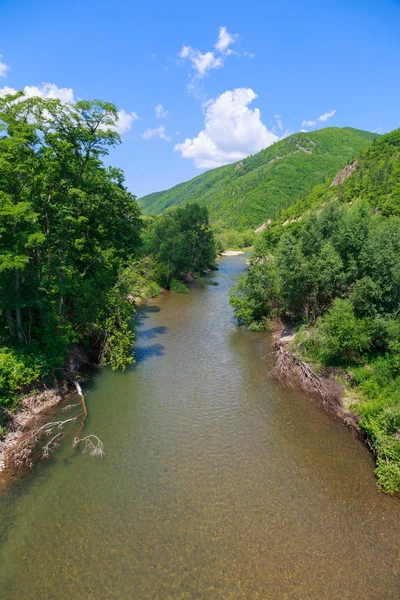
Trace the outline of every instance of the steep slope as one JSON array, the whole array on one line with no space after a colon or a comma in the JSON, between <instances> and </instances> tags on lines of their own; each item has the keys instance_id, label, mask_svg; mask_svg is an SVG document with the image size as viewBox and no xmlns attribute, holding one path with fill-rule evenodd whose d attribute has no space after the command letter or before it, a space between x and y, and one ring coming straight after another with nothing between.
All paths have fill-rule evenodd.
<instances>
[{"instance_id":1,"label":"steep slope","mask_svg":"<svg viewBox=\"0 0 400 600\"><path fill-rule=\"evenodd\" d=\"M338 128L332 127L309 133L298 133L276 143L264 150L239 162L208 171L189 181L178 185L169 190L148 195L139 200L146 214L158 214L170 207L195 201L207 206L212 220L219 221L227 226L236 228L257 227L269 218L275 218L286 208L296 201L300 195L307 193L315 184L320 183L343 167L379 136L375 134L350 128Z\"/></svg>"},{"instance_id":2,"label":"steep slope","mask_svg":"<svg viewBox=\"0 0 400 600\"><path fill-rule=\"evenodd\" d=\"M282 224L294 223L312 209L316 209L332 200L337 199L343 202L354 202L358 199L368 200L372 207L378 211L384 216L400 215L400 128L381 136L369 147L364 149L356 159L322 184L314 186L309 193L303 195L289 207L281 212L275 220L268 224L269 231Z\"/></svg>"}]
</instances>

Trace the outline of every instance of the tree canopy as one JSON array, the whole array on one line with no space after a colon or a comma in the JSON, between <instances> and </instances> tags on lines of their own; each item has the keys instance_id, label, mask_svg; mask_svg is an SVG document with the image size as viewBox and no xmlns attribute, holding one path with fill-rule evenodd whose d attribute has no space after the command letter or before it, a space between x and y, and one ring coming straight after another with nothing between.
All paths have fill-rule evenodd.
<instances>
[{"instance_id":1,"label":"tree canopy","mask_svg":"<svg viewBox=\"0 0 400 600\"><path fill-rule=\"evenodd\" d=\"M0 317L0 407L13 400L14 393L39 378L57 376L72 346L78 344L90 350L96 348L102 362L123 369L132 361L131 347L134 337L133 317L135 298L152 295L187 271L203 272L215 262L215 246L206 209L192 205L149 223L143 221L135 196L125 188L123 173L118 169L105 166L102 160L120 140L116 129L118 114L115 105L100 101L80 101L75 104L65 104L56 99L27 98L21 92L0 99Z\"/></svg>"}]
</instances>

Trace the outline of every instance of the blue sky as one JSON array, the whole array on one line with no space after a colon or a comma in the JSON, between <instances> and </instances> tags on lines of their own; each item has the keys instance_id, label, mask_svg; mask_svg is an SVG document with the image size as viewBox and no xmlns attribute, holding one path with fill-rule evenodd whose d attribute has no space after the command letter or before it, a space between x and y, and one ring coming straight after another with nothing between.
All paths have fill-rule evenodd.
<instances>
[{"instance_id":1,"label":"blue sky","mask_svg":"<svg viewBox=\"0 0 400 600\"><path fill-rule=\"evenodd\" d=\"M392 0L259 1L253 2L216 0L159 2L70 0L0 0L0 87L19 89L30 86L31 93L54 94L66 99L98 98L114 102L123 111L121 120L122 144L109 157L110 163L123 169L129 189L139 196L166 188L199 174L206 168L234 161L269 144L290 132L332 125L387 132L400 126L400 2Z\"/></svg>"}]
</instances>

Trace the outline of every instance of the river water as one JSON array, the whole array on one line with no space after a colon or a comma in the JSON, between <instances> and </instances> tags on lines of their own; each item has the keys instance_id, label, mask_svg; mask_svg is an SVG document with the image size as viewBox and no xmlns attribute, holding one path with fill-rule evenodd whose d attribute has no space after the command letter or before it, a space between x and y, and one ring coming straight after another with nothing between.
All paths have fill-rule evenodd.
<instances>
[{"instance_id":1,"label":"river water","mask_svg":"<svg viewBox=\"0 0 400 600\"><path fill-rule=\"evenodd\" d=\"M244 257L225 258L216 277L220 287L193 284L190 295L167 293L143 310L137 343L137 364L124 373L98 369L85 387L89 416L85 431L100 436L107 455L102 459L86 456L65 442L52 460L39 462L33 473L0 492L0 600L175 600L182 599L343 600L348 599L387 600L400 598L400 502L377 491L371 456L359 440L302 394L285 389L268 376L274 360L269 335L249 332L236 326L228 302L228 291L235 277L244 269Z\"/></svg>"}]
</instances>

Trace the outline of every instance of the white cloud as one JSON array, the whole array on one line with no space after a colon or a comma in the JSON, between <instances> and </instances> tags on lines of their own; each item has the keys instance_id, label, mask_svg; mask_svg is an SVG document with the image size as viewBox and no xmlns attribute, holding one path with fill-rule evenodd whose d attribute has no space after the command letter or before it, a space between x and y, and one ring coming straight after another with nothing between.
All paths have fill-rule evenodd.
<instances>
[{"instance_id":1,"label":"white cloud","mask_svg":"<svg viewBox=\"0 0 400 600\"><path fill-rule=\"evenodd\" d=\"M146 140L149 140L154 138L158 138L162 140L168 141L172 141L170 137L166 135L166 131L165 126L160 126L161 127L159 127L155 129L148 128L150 129L145 130L141 137Z\"/></svg>"},{"instance_id":2,"label":"white cloud","mask_svg":"<svg viewBox=\"0 0 400 600\"><path fill-rule=\"evenodd\" d=\"M253 59L255 58L255 54L254 53L245 51L244 53L243 53L245 57L249 57L247 58Z\"/></svg>"},{"instance_id":3,"label":"white cloud","mask_svg":"<svg viewBox=\"0 0 400 600\"><path fill-rule=\"evenodd\" d=\"M122 135L130 131L132 126L132 122L139 119L138 115L134 112L128 113L123 109L118 112L118 121L115 127L115 131L121 135Z\"/></svg>"},{"instance_id":4,"label":"white cloud","mask_svg":"<svg viewBox=\"0 0 400 600\"><path fill-rule=\"evenodd\" d=\"M222 53L229 52L227 53L233 52L229 48L229 46L235 43L239 37L238 34L229 34L226 27L219 27L219 33L217 41L214 47L218 51Z\"/></svg>"},{"instance_id":5,"label":"white cloud","mask_svg":"<svg viewBox=\"0 0 400 600\"><path fill-rule=\"evenodd\" d=\"M73 90L70 88L59 88L54 84L46 83L42 83L41 86L24 86L23 91L26 97L35 97L60 99L63 103L74 103L75 101ZM15 94L18 90L5 86L0 89L0 98L8 94Z\"/></svg>"},{"instance_id":6,"label":"white cloud","mask_svg":"<svg viewBox=\"0 0 400 600\"><path fill-rule=\"evenodd\" d=\"M284 126L282 118L280 114L276 114L272 117L276 120L276 124L270 130L274 133L279 132L279 139L283 139L291 135L292 135L292 131L289 129L285 129Z\"/></svg>"},{"instance_id":7,"label":"white cloud","mask_svg":"<svg viewBox=\"0 0 400 600\"><path fill-rule=\"evenodd\" d=\"M210 70L222 67L224 62L222 57L216 57L214 52L209 52L203 53L198 50L193 48L190 46L183 46L179 55L180 58L190 60L192 65L192 69L196 72L196 76L200 78L206 75L206 73Z\"/></svg>"},{"instance_id":8,"label":"white cloud","mask_svg":"<svg viewBox=\"0 0 400 600\"><path fill-rule=\"evenodd\" d=\"M225 27L220 27L217 41L214 46L214 50L205 52L204 53L199 50L188 45L184 45L179 53L179 57L183 60L189 60L194 73L194 78L198 79L204 77L210 70L221 68L224 64L226 57L234 53L230 46L235 43L238 38L238 34L230 34Z\"/></svg>"},{"instance_id":9,"label":"white cloud","mask_svg":"<svg viewBox=\"0 0 400 600\"><path fill-rule=\"evenodd\" d=\"M72 88L58 88L58 86L54 84L48 83L42 83L41 86L25 86L23 91L27 97L34 97L38 96L43 98L47 98L58 99L65 103L75 103L74 93Z\"/></svg>"},{"instance_id":10,"label":"white cloud","mask_svg":"<svg viewBox=\"0 0 400 600\"><path fill-rule=\"evenodd\" d=\"M0 88L0 97L3 97L10 94L14 94L17 93L17 90L13 88L7 86L3 86L5 87Z\"/></svg>"},{"instance_id":11,"label":"white cloud","mask_svg":"<svg viewBox=\"0 0 400 600\"><path fill-rule=\"evenodd\" d=\"M0 77L6 77L7 73L7 72L9 69L8 65L5 64L2 60L2 55L0 55Z\"/></svg>"},{"instance_id":12,"label":"white cloud","mask_svg":"<svg viewBox=\"0 0 400 600\"><path fill-rule=\"evenodd\" d=\"M330 118L335 115L336 111L337 110L333 110L329 112L327 112L325 113L318 118L318 121L323 122L325 122Z\"/></svg>"},{"instance_id":13,"label":"white cloud","mask_svg":"<svg viewBox=\"0 0 400 600\"><path fill-rule=\"evenodd\" d=\"M313 127L311 126L316 126L318 123L325 122L330 118L335 115L336 111L337 110L333 110L320 115L317 119L306 121L308 120L303 120L302 125L303 129L306 126Z\"/></svg>"},{"instance_id":14,"label":"white cloud","mask_svg":"<svg viewBox=\"0 0 400 600\"><path fill-rule=\"evenodd\" d=\"M37 97L55 99L59 99L61 102L66 103L74 104L76 99L72 88L60 88L56 85L51 83L43 83L39 86L26 86L22 89L26 97ZM139 119L138 115L134 112L128 113L124 110L120 110L118 113L118 121L114 128L110 127L110 129L113 129L121 135L125 134L131 129L133 121ZM18 90L5 86L0 89L0 97L3 97L8 94L15 94Z\"/></svg>"},{"instance_id":15,"label":"white cloud","mask_svg":"<svg viewBox=\"0 0 400 600\"><path fill-rule=\"evenodd\" d=\"M182 157L192 159L198 168L212 168L237 161L270 145L280 139L277 135L267 129L261 120L259 108L251 109L247 106L258 97L251 88L239 88L232 91L226 91L215 99L208 102L203 106L205 114L205 128L193 139L188 138L182 143L175 146L174 150L181 152Z\"/></svg>"},{"instance_id":16,"label":"white cloud","mask_svg":"<svg viewBox=\"0 0 400 600\"><path fill-rule=\"evenodd\" d=\"M151 59L154 60L156 60L156 53L153 52L151 55Z\"/></svg>"},{"instance_id":17,"label":"white cloud","mask_svg":"<svg viewBox=\"0 0 400 600\"><path fill-rule=\"evenodd\" d=\"M155 111L157 119L158 118L166 118L168 114L168 110L164 109L164 108L161 103L160 105L155 106Z\"/></svg>"},{"instance_id":18,"label":"white cloud","mask_svg":"<svg viewBox=\"0 0 400 600\"><path fill-rule=\"evenodd\" d=\"M284 126L283 127L283 122L281 116L282 115L276 114L272 116L276 121L276 127L281 131L283 130Z\"/></svg>"}]
</instances>

